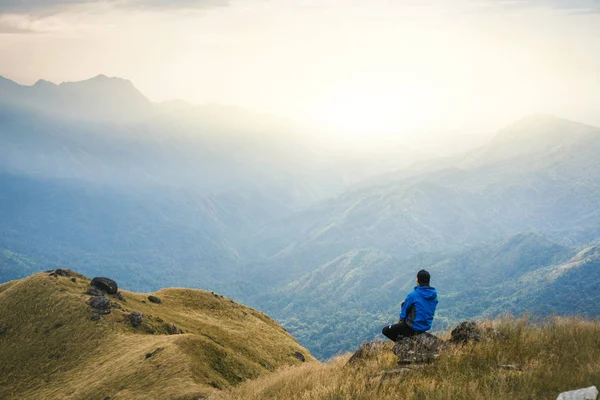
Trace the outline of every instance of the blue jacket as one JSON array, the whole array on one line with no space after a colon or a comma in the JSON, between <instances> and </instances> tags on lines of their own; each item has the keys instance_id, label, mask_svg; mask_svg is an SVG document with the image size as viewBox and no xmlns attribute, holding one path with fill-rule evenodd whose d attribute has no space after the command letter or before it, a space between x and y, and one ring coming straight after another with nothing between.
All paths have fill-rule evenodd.
<instances>
[{"instance_id":1,"label":"blue jacket","mask_svg":"<svg viewBox=\"0 0 600 400\"><path fill-rule=\"evenodd\" d=\"M427 286L416 286L412 292L408 294L402 306L400 314L400 318L404 320L414 330L420 332L424 332L431 329L438 300L437 292L435 288Z\"/></svg>"}]
</instances>

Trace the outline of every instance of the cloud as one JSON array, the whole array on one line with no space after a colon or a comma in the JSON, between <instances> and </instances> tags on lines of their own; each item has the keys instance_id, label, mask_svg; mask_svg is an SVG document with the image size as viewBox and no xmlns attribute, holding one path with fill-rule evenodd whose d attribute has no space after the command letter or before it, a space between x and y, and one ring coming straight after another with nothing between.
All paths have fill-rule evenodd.
<instances>
[{"instance_id":1,"label":"cloud","mask_svg":"<svg viewBox=\"0 0 600 400\"><path fill-rule=\"evenodd\" d=\"M42 19L34 18L28 15L12 14L0 14L0 34L12 34L35 33L43 33L52 31L51 25L47 23L47 19Z\"/></svg>"},{"instance_id":2,"label":"cloud","mask_svg":"<svg viewBox=\"0 0 600 400\"><path fill-rule=\"evenodd\" d=\"M503 0L496 3L502 6L511 8L520 7L543 7L569 11L573 13L600 13L600 0Z\"/></svg>"},{"instance_id":3,"label":"cloud","mask_svg":"<svg viewBox=\"0 0 600 400\"><path fill-rule=\"evenodd\" d=\"M202 9L227 6L230 0L105 0L101 1L93 0L0 0L0 14L19 14L42 15L50 15L77 7L106 6L128 8L180 9Z\"/></svg>"}]
</instances>

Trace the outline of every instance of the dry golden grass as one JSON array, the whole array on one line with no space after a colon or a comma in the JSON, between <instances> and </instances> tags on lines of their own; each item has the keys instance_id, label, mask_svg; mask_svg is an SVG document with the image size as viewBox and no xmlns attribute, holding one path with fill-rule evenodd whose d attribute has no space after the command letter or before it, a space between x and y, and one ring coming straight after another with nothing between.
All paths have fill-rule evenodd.
<instances>
[{"instance_id":1,"label":"dry golden grass","mask_svg":"<svg viewBox=\"0 0 600 400\"><path fill-rule=\"evenodd\" d=\"M0 285L0 327L8 328L6 334L0 336L0 399L104 399L107 395L114 399L198 399L218 390L267 373L282 366L300 364L294 353L302 352L309 362L315 362L311 355L278 325L264 314L209 292L184 289L166 289L155 293L164 303L154 304L147 301L148 294L139 294L123 291L126 301L119 301L114 295L109 298L123 306L97 322L89 320L93 313L86 303L90 296L84 294L89 286L89 279L79 275L75 283L64 277L55 278L41 272L25 279ZM144 324L136 329L125 321L127 313L138 310L144 314ZM177 335L165 334L173 323L185 333ZM145 355L159 348L164 349L149 358Z\"/></svg>"},{"instance_id":2,"label":"dry golden grass","mask_svg":"<svg viewBox=\"0 0 600 400\"><path fill-rule=\"evenodd\" d=\"M437 362L400 373L384 373L398 367L396 358L391 352L392 343L387 343L385 349L356 364L348 365L347 361L350 355L343 356L324 364L314 363L283 368L277 373L262 377L212 395L210 400L252 400L275 399L324 400L351 399L355 400L444 399L555 399L560 392L593 385L600 386L600 323L576 318L557 318L534 324L524 319L507 318L492 322L505 337L462 346L453 346L443 352ZM521 367L522 371L499 369L498 365L507 364Z\"/></svg>"}]
</instances>

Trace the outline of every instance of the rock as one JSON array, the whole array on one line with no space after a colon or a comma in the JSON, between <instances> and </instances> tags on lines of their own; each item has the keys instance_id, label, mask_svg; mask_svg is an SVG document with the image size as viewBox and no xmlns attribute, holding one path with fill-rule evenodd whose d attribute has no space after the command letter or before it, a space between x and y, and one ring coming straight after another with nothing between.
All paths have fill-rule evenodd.
<instances>
[{"instance_id":1,"label":"rock","mask_svg":"<svg viewBox=\"0 0 600 400\"><path fill-rule=\"evenodd\" d=\"M560 393L556 400L597 400L599 392L595 386L592 386L587 388L576 390Z\"/></svg>"},{"instance_id":2,"label":"rock","mask_svg":"<svg viewBox=\"0 0 600 400\"><path fill-rule=\"evenodd\" d=\"M119 303L115 302L112 302L111 304L112 308L121 309L122 307Z\"/></svg>"},{"instance_id":3,"label":"rock","mask_svg":"<svg viewBox=\"0 0 600 400\"><path fill-rule=\"evenodd\" d=\"M87 294L91 296L104 296L104 292L98 289L90 288L86 291L86 295Z\"/></svg>"},{"instance_id":4,"label":"rock","mask_svg":"<svg viewBox=\"0 0 600 400\"><path fill-rule=\"evenodd\" d=\"M161 304L162 302L160 298L150 295L152 296L148 296L148 300L153 303L157 304Z\"/></svg>"},{"instance_id":5,"label":"rock","mask_svg":"<svg viewBox=\"0 0 600 400\"><path fill-rule=\"evenodd\" d=\"M165 349L161 348L158 348L156 349L150 353L147 353L145 357L146 359L151 357L163 351Z\"/></svg>"},{"instance_id":6,"label":"rock","mask_svg":"<svg viewBox=\"0 0 600 400\"><path fill-rule=\"evenodd\" d=\"M5 333L6 335L7 330L6 328L0 327L0 336L4 335Z\"/></svg>"},{"instance_id":7,"label":"rock","mask_svg":"<svg viewBox=\"0 0 600 400\"><path fill-rule=\"evenodd\" d=\"M392 351L398 357L398 361L400 364L427 363L431 362L438 358L440 350L444 347L444 341L431 334L424 332L415 335L411 337L401 337L396 343Z\"/></svg>"},{"instance_id":8,"label":"rock","mask_svg":"<svg viewBox=\"0 0 600 400\"><path fill-rule=\"evenodd\" d=\"M109 299L103 296L95 296L91 297L88 303L91 307L97 310L110 310L111 306L111 303Z\"/></svg>"},{"instance_id":9,"label":"rock","mask_svg":"<svg viewBox=\"0 0 600 400\"><path fill-rule=\"evenodd\" d=\"M169 327L168 331L170 335L178 334L182 334L183 332L183 331L177 328L175 324L173 324Z\"/></svg>"},{"instance_id":10,"label":"rock","mask_svg":"<svg viewBox=\"0 0 600 400\"><path fill-rule=\"evenodd\" d=\"M97 321L101 319L101 315L97 313L96 313L92 315L90 319L93 321Z\"/></svg>"},{"instance_id":11,"label":"rock","mask_svg":"<svg viewBox=\"0 0 600 400\"><path fill-rule=\"evenodd\" d=\"M305 362L305 357L301 352L297 351L294 354L295 357L302 362Z\"/></svg>"},{"instance_id":12,"label":"rock","mask_svg":"<svg viewBox=\"0 0 600 400\"><path fill-rule=\"evenodd\" d=\"M75 277L72 277L71 280L73 283L76 283L77 281Z\"/></svg>"},{"instance_id":13,"label":"rock","mask_svg":"<svg viewBox=\"0 0 600 400\"><path fill-rule=\"evenodd\" d=\"M48 275L51 277L58 277L58 275L54 272L53 272Z\"/></svg>"},{"instance_id":14,"label":"rock","mask_svg":"<svg viewBox=\"0 0 600 400\"><path fill-rule=\"evenodd\" d=\"M57 269L53 272L59 276L68 277L72 276L71 275L69 271L65 269Z\"/></svg>"},{"instance_id":15,"label":"rock","mask_svg":"<svg viewBox=\"0 0 600 400\"><path fill-rule=\"evenodd\" d=\"M479 342L482 338L482 332L481 330L474 321L467 321L460 323L457 327L452 330L450 342L456 344L465 344L471 341Z\"/></svg>"},{"instance_id":16,"label":"rock","mask_svg":"<svg viewBox=\"0 0 600 400\"><path fill-rule=\"evenodd\" d=\"M132 326L136 327L140 325L142 322L143 318L143 314L140 312L133 312L127 316Z\"/></svg>"},{"instance_id":17,"label":"rock","mask_svg":"<svg viewBox=\"0 0 600 400\"><path fill-rule=\"evenodd\" d=\"M118 300L122 301L126 301L124 295L120 292L118 292L117 295Z\"/></svg>"},{"instance_id":18,"label":"rock","mask_svg":"<svg viewBox=\"0 0 600 400\"><path fill-rule=\"evenodd\" d=\"M353 364L359 361L359 360L371 358L373 355L383 350L384 346L385 346L384 342L380 341L375 341L373 342L366 342L362 343L361 347L354 353L348 361L348 364Z\"/></svg>"},{"instance_id":19,"label":"rock","mask_svg":"<svg viewBox=\"0 0 600 400\"><path fill-rule=\"evenodd\" d=\"M108 294L116 294L118 290L118 286L116 282L115 281L108 278L102 277L96 277L91 280L91 285L94 286Z\"/></svg>"}]
</instances>

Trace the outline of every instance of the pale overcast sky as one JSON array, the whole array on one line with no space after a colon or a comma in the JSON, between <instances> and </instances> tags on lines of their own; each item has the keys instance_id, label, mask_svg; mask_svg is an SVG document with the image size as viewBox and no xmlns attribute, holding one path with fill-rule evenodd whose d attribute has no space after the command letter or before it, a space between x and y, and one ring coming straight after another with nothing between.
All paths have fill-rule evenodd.
<instances>
[{"instance_id":1,"label":"pale overcast sky","mask_svg":"<svg viewBox=\"0 0 600 400\"><path fill-rule=\"evenodd\" d=\"M84 0L0 0L0 74L23 84L31 84L40 78L56 82L82 80L101 74L127 78L151 100L160 101L178 98L197 104L210 102L236 105L255 110L326 123L345 130L395 132L441 130L471 133L493 130L529 113L543 112L600 125L600 1L580 0L492 0L203 0L110 0L101 2Z\"/></svg>"}]
</instances>

